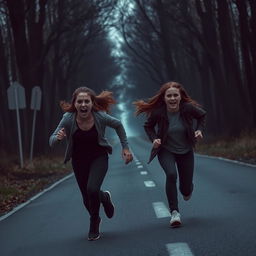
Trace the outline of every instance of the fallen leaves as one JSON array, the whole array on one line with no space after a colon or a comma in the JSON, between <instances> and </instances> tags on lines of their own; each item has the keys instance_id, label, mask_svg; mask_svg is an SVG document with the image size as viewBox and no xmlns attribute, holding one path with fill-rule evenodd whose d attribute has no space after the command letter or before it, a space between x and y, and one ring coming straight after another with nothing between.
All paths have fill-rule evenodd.
<instances>
[{"instance_id":1,"label":"fallen leaves","mask_svg":"<svg viewBox=\"0 0 256 256\"><path fill-rule=\"evenodd\" d=\"M34 165L27 165L25 168L21 169L15 165L8 165L8 169L1 166L1 170L5 170L0 172L0 215L4 215L20 204L26 202L30 198L46 188L58 180L70 173L72 168L61 165L58 159L51 159L42 158L35 160Z\"/></svg>"}]
</instances>

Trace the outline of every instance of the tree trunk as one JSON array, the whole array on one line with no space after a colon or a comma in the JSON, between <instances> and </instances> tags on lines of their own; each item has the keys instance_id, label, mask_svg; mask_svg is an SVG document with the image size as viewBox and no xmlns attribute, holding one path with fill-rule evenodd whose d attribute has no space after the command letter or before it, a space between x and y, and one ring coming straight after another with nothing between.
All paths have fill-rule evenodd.
<instances>
[{"instance_id":1,"label":"tree trunk","mask_svg":"<svg viewBox=\"0 0 256 256\"><path fill-rule=\"evenodd\" d=\"M166 67L166 71L167 79L170 80L177 80L176 75L177 73L176 68L173 61L172 50L172 44L170 38L170 33L168 27L168 18L167 20L162 0L157 0L157 13L160 24L161 38L161 40L163 48L164 59Z\"/></svg>"},{"instance_id":2,"label":"tree trunk","mask_svg":"<svg viewBox=\"0 0 256 256\"><path fill-rule=\"evenodd\" d=\"M226 95L226 100L230 121L229 119L230 125L235 134L239 132L244 124L238 123L237 120L243 117L249 108L248 103L248 99L244 90L243 85L241 78L241 73L238 67L238 61L235 54L234 43L231 24L230 21L230 14L228 5L227 0L217 0L218 5L217 9L218 17L220 40L221 45L222 49L223 62L225 71L225 75L227 83L228 92ZM232 97L229 96L232 90ZM241 104L237 104L237 102L241 102Z\"/></svg>"},{"instance_id":3,"label":"tree trunk","mask_svg":"<svg viewBox=\"0 0 256 256\"><path fill-rule=\"evenodd\" d=\"M236 0L237 8L238 6L239 16L239 22L241 41L241 48L243 59L245 74L245 80L244 82L247 86L250 98L251 108L253 110L252 121L253 125L256 125L256 103L255 98L256 92L256 88L255 83L256 85L255 75L253 71L255 68L253 67L253 63L251 62L250 53L250 34L248 20L248 16L246 2L243 0Z\"/></svg>"},{"instance_id":4,"label":"tree trunk","mask_svg":"<svg viewBox=\"0 0 256 256\"><path fill-rule=\"evenodd\" d=\"M213 82L215 87L215 92L216 98L214 98L214 104L216 107L216 123L221 124L224 132L228 133L229 129L229 124L228 117L225 117L224 112L225 114L225 104L226 100L225 95L228 95L228 92L226 88L226 83L222 68L221 62L221 58L218 43L218 38L216 30L216 25L214 19L213 7L211 1L205 1L203 6L201 0L196 0L196 6L198 14L201 20L202 30L202 37L200 41L205 52L206 59L207 59L211 70Z\"/></svg>"},{"instance_id":5,"label":"tree trunk","mask_svg":"<svg viewBox=\"0 0 256 256\"><path fill-rule=\"evenodd\" d=\"M26 35L25 14L24 5L23 1L15 0L7 0L6 3L8 8L10 20L12 28L14 41L15 52L17 64L19 70L20 80L21 84L23 85L27 88L31 88L30 71L30 60L28 50L28 41Z\"/></svg>"},{"instance_id":6,"label":"tree trunk","mask_svg":"<svg viewBox=\"0 0 256 256\"><path fill-rule=\"evenodd\" d=\"M255 48L256 42L256 1L254 0L249 0L250 9L251 15L249 23L250 23L250 39L249 37L250 47L252 55L254 70L254 75L256 72L255 68L256 66L256 46Z\"/></svg>"}]
</instances>

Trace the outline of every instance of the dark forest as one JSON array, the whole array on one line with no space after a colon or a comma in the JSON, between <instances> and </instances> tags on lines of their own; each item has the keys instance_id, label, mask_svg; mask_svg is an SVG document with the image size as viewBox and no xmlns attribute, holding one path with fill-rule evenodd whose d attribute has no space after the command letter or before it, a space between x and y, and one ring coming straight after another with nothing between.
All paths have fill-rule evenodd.
<instances>
[{"instance_id":1,"label":"dark forest","mask_svg":"<svg viewBox=\"0 0 256 256\"><path fill-rule=\"evenodd\" d=\"M60 100L70 100L73 90L80 86L87 86L98 92L111 89L120 102L124 90L129 104L138 98L149 97L166 81L173 80L182 83L191 96L207 110L207 133L212 136L228 135L235 136L242 132L254 130L256 126L256 12L256 2L252 0L191 0L187 1L169 0L144 0L124 1L112 0L1 0L0 6L0 93L2 104L0 111L1 120L0 127L0 140L1 150L11 154L17 152L17 124L15 111L8 109L7 88L16 80L26 89L26 109L20 110L23 145L26 155L29 151L33 113L30 107L31 93L33 86L39 86L42 91L42 107L37 115L35 145L36 154L45 154L49 151L48 141L49 135L56 125L62 114L59 105ZM110 40L111 31L117 35ZM120 47L113 52L113 44ZM130 120L135 119L131 110Z\"/></svg>"}]
</instances>

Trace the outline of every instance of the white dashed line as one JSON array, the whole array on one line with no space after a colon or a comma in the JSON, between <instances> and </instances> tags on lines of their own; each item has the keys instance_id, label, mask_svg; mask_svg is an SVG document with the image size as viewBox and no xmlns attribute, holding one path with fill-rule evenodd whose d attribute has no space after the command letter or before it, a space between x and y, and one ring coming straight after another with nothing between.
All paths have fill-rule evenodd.
<instances>
[{"instance_id":1,"label":"white dashed line","mask_svg":"<svg viewBox=\"0 0 256 256\"><path fill-rule=\"evenodd\" d=\"M141 165L141 162L138 161L134 164L138 165Z\"/></svg>"},{"instance_id":2,"label":"white dashed line","mask_svg":"<svg viewBox=\"0 0 256 256\"><path fill-rule=\"evenodd\" d=\"M140 174L143 175L147 175L149 173L146 171L141 171Z\"/></svg>"},{"instance_id":3,"label":"white dashed line","mask_svg":"<svg viewBox=\"0 0 256 256\"><path fill-rule=\"evenodd\" d=\"M193 256L193 254L190 249L188 245L186 244L188 243L183 243L179 242L181 243L172 243L166 244L166 246L170 256Z\"/></svg>"},{"instance_id":4,"label":"white dashed line","mask_svg":"<svg viewBox=\"0 0 256 256\"><path fill-rule=\"evenodd\" d=\"M157 218L163 218L170 217L171 215L168 209L163 202L153 202L152 204Z\"/></svg>"},{"instance_id":5,"label":"white dashed line","mask_svg":"<svg viewBox=\"0 0 256 256\"><path fill-rule=\"evenodd\" d=\"M156 186L154 182L152 181L144 181L145 186L148 187L155 187Z\"/></svg>"},{"instance_id":6,"label":"white dashed line","mask_svg":"<svg viewBox=\"0 0 256 256\"><path fill-rule=\"evenodd\" d=\"M138 165L137 168L141 169L142 167L143 169L143 165Z\"/></svg>"}]
</instances>

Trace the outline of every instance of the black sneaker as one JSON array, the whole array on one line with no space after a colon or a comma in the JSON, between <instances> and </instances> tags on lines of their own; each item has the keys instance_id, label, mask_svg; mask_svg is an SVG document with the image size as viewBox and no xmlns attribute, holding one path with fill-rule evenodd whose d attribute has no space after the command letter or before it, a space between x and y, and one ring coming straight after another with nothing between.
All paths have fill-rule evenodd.
<instances>
[{"instance_id":1,"label":"black sneaker","mask_svg":"<svg viewBox=\"0 0 256 256\"><path fill-rule=\"evenodd\" d=\"M102 202L106 216L109 218L112 218L114 214L114 206L111 200L111 195L109 191L104 191L103 193Z\"/></svg>"},{"instance_id":2,"label":"black sneaker","mask_svg":"<svg viewBox=\"0 0 256 256\"><path fill-rule=\"evenodd\" d=\"M99 226L101 222L101 218L99 217L96 219L90 218L90 227L88 235L88 239L89 241L93 241L99 239L100 237Z\"/></svg>"}]
</instances>

